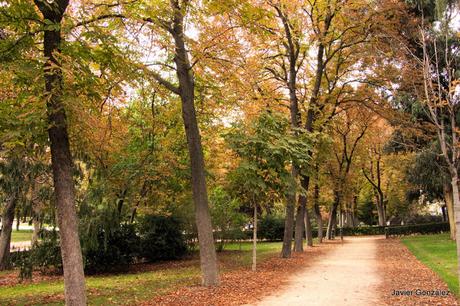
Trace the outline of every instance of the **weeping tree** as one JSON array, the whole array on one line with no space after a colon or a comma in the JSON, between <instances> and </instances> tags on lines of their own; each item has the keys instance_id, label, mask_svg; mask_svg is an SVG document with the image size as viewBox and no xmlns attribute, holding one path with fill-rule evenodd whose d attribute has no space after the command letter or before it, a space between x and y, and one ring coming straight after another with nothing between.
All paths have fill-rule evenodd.
<instances>
[{"instance_id":1,"label":"weeping tree","mask_svg":"<svg viewBox=\"0 0 460 306\"><path fill-rule=\"evenodd\" d=\"M424 195L430 200L436 199L444 201L447 208L448 219L451 231L450 232L451 239L455 240L455 223L452 196L452 189L450 185L450 179L447 167L442 157L438 155L439 147L435 142L433 144L417 154L413 163L406 173L407 180L416 187L416 190L407 194L420 196L420 190L423 190Z\"/></svg>"},{"instance_id":2,"label":"weeping tree","mask_svg":"<svg viewBox=\"0 0 460 306\"><path fill-rule=\"evenodd\" d=\"M293 159L299 165L307 166L309 162L308 151L311 147L307 137L301 138L291 133L288 122L282 115L264 111L256 120L248 125L240 124L236 125L225 137L229 146L240 159L238 166L229 174L234 190L253 210L253 261L252 270L256 271L257 239L257 220L259 213L259 208L263 209L270 201L279 200L286 200L284 195L299 191L304 194L297 182L293 181L289 168Z\"/></svg>"},{"instance_id":3,"label":"weeping tree","mask_svg":"<svg viewBox=\"0 0 460 306\"><path fill-rule=\"evenodd\" d=\"M458 170L460 163L460 156L458 130L459 129L458 116L460 96L458 94L460 79L460 40L459 31L454 26L454 17L459 8L457 1L448 0L430 1L409 1L418 17L418 32L412 36L418 45L417 52L411 52L409 56L413 61L417 75L416 79L422 80L412 84L415 92L413 93L422 103L426 110L426 114L432 125L432 129L436 134L440 146L440 150L448 169L452 191L452 197L456 227L460 227L460 193L458 183L459 177ZM460 232L456 230L457 254L460 261ZM460 271L460 262L458 262L458 271Z\"/></svg>"},{"instance_id":4,"label":"weeping tree","mask_svg":"<svg viewBox=\"0 0 460 306\"><path fill-rule=\"evenodd\" d=\"M19 156L13 156L3 160L0 166L0 186L2 193L2 197L5 204L3 208L2 217L2 227L0 237L0 271L10 267L10 263L9 261L11 236L15 211L17 204L20 199L21 194L24 189L25 167L24 161Z\"/></svg>"}]
</instances>

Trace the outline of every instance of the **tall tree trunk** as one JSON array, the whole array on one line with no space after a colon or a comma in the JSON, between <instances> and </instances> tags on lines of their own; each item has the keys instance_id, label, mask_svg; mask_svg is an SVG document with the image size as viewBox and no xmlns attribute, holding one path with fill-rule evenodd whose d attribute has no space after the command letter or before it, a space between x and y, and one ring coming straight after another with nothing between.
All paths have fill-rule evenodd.
<instances>
[{"instance_id":1,"label":"tall tree trunk","mask_svg":"<svg viewBox=\"0 0 460 306\"><path fill-rule=\"evenodd\" d=\"M67 122L62 95L63 81L61 64L55 55L59 52L61 41L60 27L54 27L44 31L44 55L47 60L44 65L45 91L47 98L47 109L49 125L48 131L51 151L51 159L58 220L64 275L65 295L66 305L86 305L85 281L84 277L82 256L78 232L78 219L75 206L75 194L73 176L73 166L67 128ZM69 3L69 0L56 0L52 2L41 0L35 0L36 5L46 19L60 26L65 11Z\"/></svg>"},{"instance_id":2,"label":"tall tree trunk","mask_svg":"<svg viewBox=\"0 0 460 306\"><path fill-rule=\"evenodd\" d=\"M318 239L318 243L322 243L323 237L323 222L321 214L318 206L315 206L315 213L318 229L317 237Z\"/></svg>"},{"instance_id":3,"label":"tall tree trunk","mask_svg":"<svg viewBox=\"0 0 460 306\"><path fill-rule=\"evenodd\" d=\"M329 217L327 229L326 234L327 239L330 240L333 238L332 232L335 227L337 219L336 220L337 213L337 209L339 205L340 201L340 196L338 191L334 191L334 202L332 206L331 210L329 213Z\"/></svg>"},{"instance_id":4,"label":"tall tree trunk","mask_svg":"<svg viewBox=\"0 0 460 306\"><path fill-rule=\"evenodd\" d=\"M326 236L328 240L334 239L333 238L333 231L335 230L337 221L337 206L334 204L332 207L330 212L329 213L329 218L326 232Z\"/></svg>"},{"instance_id":5,"label":"tall tree trunk","mask_svg":"<svg viewBox=\"0 0 460 306\"><path fill-rule=\"evenodd\" d=\"M453 196L452 187L448 185L444 185L444 196L446 204L447 210L447 214L450 227L450 238L455 241L456 233L456 229L455 218L453 202Z\"/></svg>"},{"instance_id":6,"label":"tall tree trunk","mask_svg":"<svg viewBox=\"0 0 460 306\"><path fill-rule=\"evenodd\" d=\"M442 219L443 222L448 222L447 211L447 207L446 205L442 205L441 207Z\"/></svg>"},{"instance_id":7,"label":"tall tree trunk","mask_svg":"<svg viewBox=\"0 0 460 306\"><path fill-rule=\"evenodd\" d=\"M182 114L190 159L191 169L192 192L195 205L195 212L199 243L201 269L203 278L202 282L204 286L211 286L218 285L219 281L218 268L213 236L213 231L209 209L204 160L200 135L194 102L195 96L194 89L195 82L184 40L185 37L183 23L185 8L180 6L178 1L172 0L171 2L174 10L173 25L170 30L175 42L175 55L174 59L176 66L176 70L179 83L179 93L182 104Z\"/></svg>"},{"instance_id":8,"label":"tall tree trunk","mask_svg":"<svg viewBox=\"0 0 460 306\"><path fill-rule=\"evenodd\" d=\"M313 245L313 240L312 229L309 211L308 212L308 207L305 207L305 215L304 213L305 219L305 234L306 238L307 246L312 247Z\"/></svg>"},{"instance_id":9,"label":"tall tree trunk","mask_svg":"<svg viewBox=\"0 0 460 306\"><path fill-rule=\"evenodd\" d=\"M35 214L33 217L32 221L33 225L33 231L32 235L31 244L33 247L36 243L37 245L40 229L40 225L39 216Z\"/></svg>"},{"instance_id":10,"label":"tall tree trunk","mask_svg":"<svg viewBox=\"0 0 460 306\"><path fill-rule=\"evenodd\" d=\"M14 219L14 214L17 201L17 194L15 193L8 199L2 215L2 229L0 235L0 270L4 270L10 268L10 250L11 236Z\"/></svg>"},{"instance_id":11,"label":"tall tree trunk","mask_svg":"<svg viewBox=\"0 0 460 306\"><path fill-rule=\"evenodd\" d=\"M352 207L351 215L352 219L352 225L354 228L357 224L356 215L357 206L358 202L358 196L355 195L353 198Z\"/></svg>"},{"instance_id":12,"label":"tall tree trunk","mask_svg":"<svg viewBox=\"0 0 460 306\"><path fill-rule=\"evenodd\" d=\"M318 229L318 243L322 243L323 237L323 222L321 213L319 205L319 186L317 181L318 179L318 175L317 173L314 188L314 194L313 199L314 203L314 210L316 218ZM316 172L318 172L318 167L316 167Z\"/></svg>"},{"instance_id":13,"label":"tall tree trunk","mask_svg":"<svg viewBox=\"0 0 460 306\"><path fill-rule=\"evenodd\" d=\"M38 242L38 238L41 227L40 216L41 210L41 206L39 202L37 200L32 200L31 204L32 214L33 233L32 234L31 245L34 246ZM36 199L38 196L37 183L36 179L32 179L31 190L31 195L33 199Z\"/></svg>"},{"instance_id":14,"label":"tall tree trunk","mask_svg":"<svg viewBox=\"0 0 460 306\"><path fill-rule=\"evenodd\" d=\"M379 226L385 226L385 221L386 223L385 217L385 213L383 199L383 195L379 194L377 194L376 197L377 204L378 220Z\"/></svg>"},{"instance_id":15,"label":"tall tree trunk","mask_svg":"<svg viewBox=\"0 0 460 306\"><path fill-rule=\"evenodd\" d=\"M307 241L307 245L311 246L312 242L312 234L311 223L308 215L307 206L306 208L307 201L307 197L303 195L299 195L299 207L296 220L295 245L295 252L303 252L303 236L304 232L306 237ZM310 183L310 177L305 175L301 175L301 185L304 190L304 192L308 192L309 187ZM308 240L310 238L311 241Z\"/></svg>"},{"instance_id":16,"label":"tall tree trunk","mask_svg":"<svg viewBox=\"0 0 460 306\"><path fill-rule=\"evenodd\" d=\"M19 231L20 227L20 214L19 210L16 210L16 231Z\"/></svg>"},{"instance_id":17,"label":"tall tree trunk","mask_svg":"<svg viewBox=\"0 0 460 306\"><path fill-rule=\"evenodd\" d=\"M294 217L295 209L296 195L295 188L293 185L287 197L285 224L283 239L283 243L282 247L281 256L283 258L289 258L291 255L292 242L294 226ZM297 178L297 170L295 166L293 166L291 172L293 178Z\"/></svg>"},{"instance_id":18,"label":"tall tree trunk","mask_svg":"<svg viewBox=\"0 0 460 306\"><path fill-rule=\"evenodd\" d=\"M452 180L451 182L453 195L453 199L454 213L455 219L456 229L460 227L460 198L458 184L458 173L456 167L453 167L450 171L452 176ZM456 242L457 258L460 259L460 231L456 231ZM460 284L460 264L458 261L457 266L457 271L459 282Z\"/></svg>"},{"instance_id":19,"label":"tall tree trunk","mask_svg":"<svg viewBox=\"0 0 460 306\"><path fill-rule=\"evenodd\" d=\"M254 203L254 207L253 226L253 238L252 257L252 271L256 271L257 263L257 224L258 218L257 205L258 204Z\"/></svg>"},{"instance_id":20,"label":"tall tree trunk","mask_svg":"<svg viewBox=\"0 0 460 306\"><path fill-rule=\"evenodd\" d=\"M305 218L305 211L306 197L300 194L299 199L299 204L297 210L296 221L295 225L294 246L294 251L297 252L303 252L303 237L305 226L304 220Z\"/></svg>"},{"instance_id":21,"label":"tall tree trunk","mask_svg":"<svg viewBox=\"0 0 460 306\"><path fill-rule=\"evenodd\" d=\"M117 207L118 217L120 220L121 222L122 216L123 207L127 192L127 189L124 189L120 192L122 193L117 194L118 199L117 200Z\"/></svg>"}]
</instances>

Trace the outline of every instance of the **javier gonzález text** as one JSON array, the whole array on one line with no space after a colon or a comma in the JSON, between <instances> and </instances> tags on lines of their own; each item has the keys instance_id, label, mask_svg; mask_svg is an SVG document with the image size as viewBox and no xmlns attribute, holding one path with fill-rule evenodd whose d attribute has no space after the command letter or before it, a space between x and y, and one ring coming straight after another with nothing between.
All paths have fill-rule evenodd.
<instances>
[{"instance_id":1,"label":"javier gonz\u00e1lez text","mask_svg":"<svg viewBox=\"0 0 460 306\"><path fill-rule=\"evenodd\" d=\"M391 294L391 295L396 296L447 296L451 293L450 292L449 290L438 290L440 289L432 290L422 289L402 290L398 290L394 289Z\"/></svg>"}]
</instances>

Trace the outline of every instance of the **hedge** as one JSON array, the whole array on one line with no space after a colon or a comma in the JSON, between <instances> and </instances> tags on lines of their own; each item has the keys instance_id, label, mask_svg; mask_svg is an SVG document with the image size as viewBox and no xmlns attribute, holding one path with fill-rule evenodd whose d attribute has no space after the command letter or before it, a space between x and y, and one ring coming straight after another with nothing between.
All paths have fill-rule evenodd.
<instances>
[{"instance_id":1,"label":"hedge","mask_svg":"<svg viewBox=\"0 0 460 306\"><path fill-rule=\"evenodd\" d=\"M450 231L449 223L446 222L442 223L431 223L411 225L390 227L387 227L387 231L386 236L398 236L414 234L430 234L446 232Z\"/></svg>"},{"instance_id":2,"label":"hedge","mask_svg":"<svg viewBox=\"0 0 460 306\"><path fill-rule=\"evenodd\" d=\"M342 229L343 236L377 235L398 236L402 235L419 234L431 234L444 232L448 232L450 229L448 223L443 222L441 223L430 223L410 225L400 226L372 226L350 227L346 227ZM275 226L275 229L269 229L263 228L258 230L258 238L262 240L277 241L283 240L284 228L284 223L282 228ZM246 231L246 239L252 239L252 230ZM313 228L312 233L313 237L317 237L318 228ZM337 227L335 235L340 236L340 229ZM323 228L323 238L326 234L327 228Z\"/></svg>"},{"instance_id":3,"label":"hedge","mask_svg":"<svg viewBox=\"0 0 460 306\"><path fill-rule=\"evenodd\" d=\"M342 229L344 237L345 236L350 236L371 235L384 235L385 233L385 226L364 226L360 227L346 227ZM336 233L336 235L339 235L339 228L337 228Z\"/></svg>"}]
</instances>

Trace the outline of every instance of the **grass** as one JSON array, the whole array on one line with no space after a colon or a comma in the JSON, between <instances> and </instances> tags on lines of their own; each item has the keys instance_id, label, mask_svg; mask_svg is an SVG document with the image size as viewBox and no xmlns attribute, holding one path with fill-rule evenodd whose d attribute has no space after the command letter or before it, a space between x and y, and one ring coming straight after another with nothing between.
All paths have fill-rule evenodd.
<instances>
[{"instance_id":1,"label":"grass","mask_svg":"<svg viewBox=\"0 0 460 306\"><path fill-rule=\"evenodd\" d=\"M457 266L456 245L454 241L450 240L449 234L437 234L435 235L430 235L410 236L402 238L402 241L408 248L419 260L438 274L447 284L452 293L458 293L458 286L459 286L457 274Z\"/></svg>"},{"instance_id":2,"label":"grass","mask_svg":"<svg viewBox=\"0 0 460 306\"><path fill-rule=\"evenodd\" d=\"M179 287L188 285L199 284L200 280L200 271L197 259L196 264L172 267L166 267L160 266L158 270L136 273L126 274L91 276L86 278L86 283L88 290L88 301L90 305L121 305L132 304L151 299L158 295L167 293ZM63 305L63 281L45 281L34 284L24 284L0 288L0 305ZM227 244L224 252L218 254L220 262L224 262L224 270L229 270L238 267L249 267L251 263L251 250L252 244L247 242L239 244ZM258 242L258 261L261 261L279 252L281 248L281 243Z\"/></svg>"},{"instance_id":3,"label":"grass","mask_svg":"<svg viewBox=\"0 0 460 306\"><path fill-rule=\"evenodd\" d=\"M18 230L13 230L12 233L11 241L13 242L17 242L30 241L32 237L32 230L22 230L16 231Z\"/></svg>"}]
</instances>

